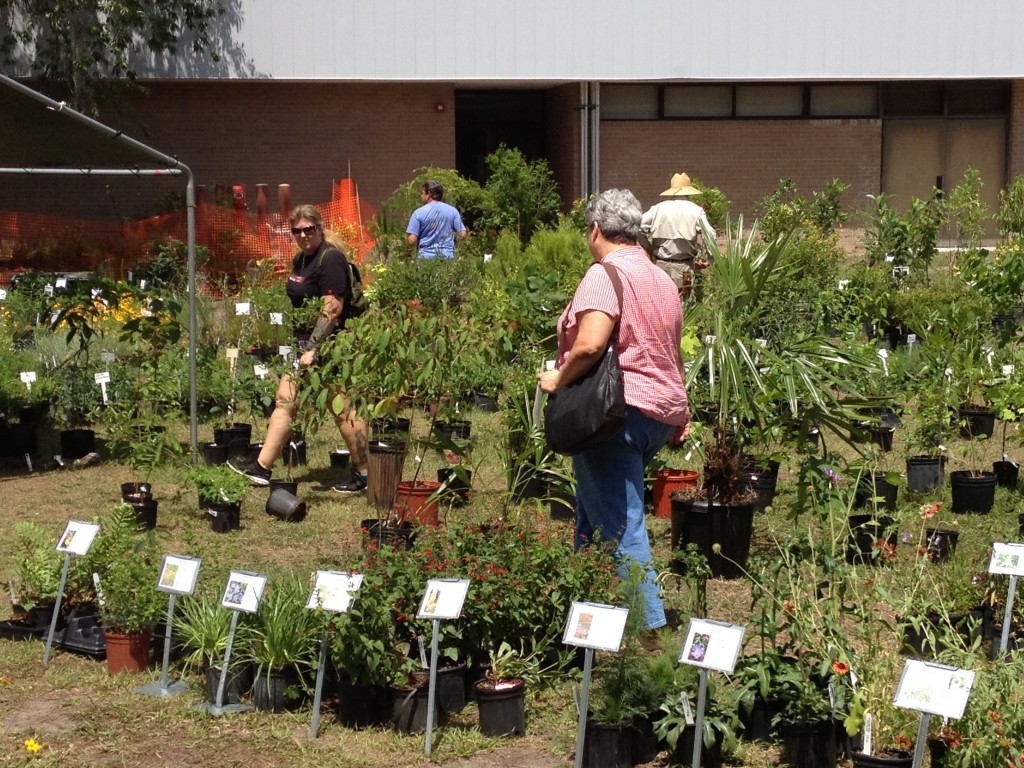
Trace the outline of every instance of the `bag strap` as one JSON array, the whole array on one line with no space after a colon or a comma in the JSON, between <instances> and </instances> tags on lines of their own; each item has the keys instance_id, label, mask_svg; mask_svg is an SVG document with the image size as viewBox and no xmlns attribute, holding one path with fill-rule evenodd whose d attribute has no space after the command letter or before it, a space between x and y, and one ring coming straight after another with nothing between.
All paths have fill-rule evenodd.
<instances>
[{"instance_id":1,"label":"bag strap","mask_svg":"<svg viewBox=\"0 0 1024 768\"><path fill-rule=\"evenodd\" d=\"M623 288L621 278L618 269L602 261L598 262L606 272L613 286L616 296L620 313L619 317L617 320L611 336L617 343L619 326L623 312Z\"/></svg>"}]
</instances>

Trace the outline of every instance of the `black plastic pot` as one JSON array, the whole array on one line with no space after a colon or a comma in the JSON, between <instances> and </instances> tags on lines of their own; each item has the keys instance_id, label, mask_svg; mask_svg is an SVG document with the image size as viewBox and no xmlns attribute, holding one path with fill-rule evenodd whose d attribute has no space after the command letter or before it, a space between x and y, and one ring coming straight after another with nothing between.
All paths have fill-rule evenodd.
<instances>
[{"instance_id":1,"label":"black plastic pot","mask_svg":"<svg viewBox=\"0 0 1024 768\"><path fill-rule=\"evenodd\" d=\"M228 458L228 446L220 444L215 443L201 443L199 446L206 466L214 466L224 464Z\"/></svg>"},{"instance_id":2,"label":"black plastic pot","mask_svg":"<svg viewBox=\"0 0 1024 768\"><path fill-rule=\"evenodd\" d=\"M900 749L885 755L867 755L861 752L856 752L851 755L853 768L913 768L913 755Z\"/></svg>"},{"instance_id":3,"label":"black plastic pot","mask_svg":"<svg viewBox=\"0 0 1024 768\"><path fill-rule=\"evenodd\" d=\"M892 450L895 427L888 426L881 424L872 427L870 431L870 441L877 446L883 452L889 452Z\"/></svg>"},{"instance_id":4,"label":"black plastic pot","mask_svg":"<svg viewBox=\"0 0 1024 768\"><path fill-rule=\"evenodd\" d=\"M399 522L388 525L387 521L378 519L363 519L360 525L367 543L373 546L387 545L396 548L402 548L407 549L411 547L415 537L415 530L411 522Z\"/></svg>"},{"instance_id":5,"label":"black plastic pot","mask_svg":"<svg viewBox=\"0 0 1024 768\"><path fill-rule=\"evenodd\" d=\"M60 432L61 454L62 459L66 461L80 458L95 450L95 432L90 429L73 429Z\"/></svg>"},{"instance_id":6,"label":"black plastic pot","mask_svg":"<svg viewBox=\"0 0 1024 768\"><path fill-rule=\"evenodd\" d=\"M778 473L780 465L778 461L772 460L748 460L744 465L742 472L743 479L749 489L757 494L755 513L761 513L774 502L777 486Z\"/></svg>"},{"instance_id":7,"label":"black plastic pot","mask_svg":"<svg viewBox=\"0 0 1024 768\"><path fill-rule=\"evenodd\" d=\"M998 461L993 463L993 470L997 478L997 484L1002 487L1016 488L1019 477L1019 465L1011 461Z\"/></svg>"},{"instance_id":8,"label":"black plastic pot","mask_svg":"<svg viewBox=\"0 0 1024 768\"><path fill-rule=\"evenodd\" d=\"M599 724L587 720L583 759L583 765L589 768L630 768L634 765L632 744L633 746L632 723L626 722L615 724Z\"/></svg>"},{"instance_id":9,"label":"black plastic pot","mask_svg":"<svg viewBox=\"0 0 1024 768\"><path fill-rule=\"evenodd\" d=\"M671 549L685 549L691 543L707 558L713 577L736 578L742 577L749 555L752 530L756 504L755 500L725 504L710 504L704 501L672 498ZM673 568L679 572L683 569L679 563L673 563Z\"/></svg>"},{"instance_id":10,"label":"black plastic pot","mask_svg":"<svg viewBox=\"0 0 1024 768\"><path fill-rule=\"evenodd\" d=\"M288 487L297 489L297 483L287 483L280 481L271 481L271 488L265 508L267 513L281 520L288 522L300 522L305 518L307 510L307 503L295 495L295 491ZM278 482L275 488L274 482Z\"/></svg>"},{"instance_id":11,"label":"black plastic pot","mask_svg":"<svg viewBox=\"0 0 1024 768\"><path fill-rule=\"evenodd\" d=\"M691 766L694 748L695 730L695 725L687 725L681 736L677 741L675 749L671 752L671 764L676 765ZM700 768L722 768L722 749L720 741L716 741L713 745L709 745L703 742L700 757Z\"/></svg>"},{"instance_id":12,"label":"black plastic pot","mask_svg":"<svg viewBox=\"0 0 1024 768\"><path fill-rule=\"evenodd\" d=\"M874 508L883 509L890 512L896 512L899 487L887 481L885 472L874 472L869 476L861 477L856 490L854 500L854 508Z\"/></svg>"},{"instance_id":13,"label":"black plastic pot","mask_svg":"<svg viewBox=\"0 0 1024 768\"><path fill-rule=\"evenodd\" d=\"M915 492L926 492L940 487L944 479L944 462L941 456L917 455L906 458L907 476L907 485L909 490Z\"/></svg>"},{"instance_id":14,"label":"black plastic pot","mask_svg":"<svg viewBox=\"0 0 1024 768\"><path fill-rule=\"evenodd\" d=\"M937 564L946 561L955 551L959 535L957 531L942 529L926 528L925 547L926 555L930 561Z\"/></svg>"},{"instance_id":15,"label":"black plastic pot","mask_svg":"<svg viewBox=\"0 0 1024 768\"><path fill-rule=\"evenodd\" d=\"M296 669L289 667L284 668L258 671L253 683L253 703L256 709L269 712L278 713L294 709L300 705L303 698L299 685L299 676Z\"/></svg>"},{"instance_id":16,"label":"black plastic pot","mask_svg":"<svg viewBox=\"0 0 1024 768\"><path fill-rule=\"evenodd\" d=\"M237 704L252 689L252 666L247 664L229 669L225 683L225 687L222 704ZM205 686L207 697L207 701L211 704L216 704L216 699L219 686L222 668L218 666L206 665L204 671Z\"/></svg>"},{"instance_id":17,"label":"black plastic pot","mask_svg":"<svg viewBox=\"0 0 1024 768\"><path fill-rule=\"evenodd\" d=\"M994 430L996 415L995 411L984 407L976 406L961 406L959 410L959 418L961 422L960 431L961 436L969 439L976 437L991 437Z\"/></svg>"},{"instance_id":18,"label":"black plastic pot","mask_svg":"<svg viewBox=\"0 0 1024 768\"><path fill-rule=\"evenodd\" d=\"M851 564L879 564L883 562L879 550L879 544L895 549L897 542L897 535L892 518L864 514L862 515L849 515L848 522L850 530L847 542L846 561Z\"/></svg>"},{"instance_id":19,"label":"black plastic pot","mask_svg":"<svg viewBox=\"0 0 1024 768\"><path fill-rule=\"evenodd\" d=\"M140 525L146 530L151 530L155 528L156 524L158 508L158 501L151 498L146 500L130 503L135 511L136 517Z\"/></svg>"},{"instance_id":20,"label":"black plastic pot","mask_svg":"<svg viewBox=\"0 0 1024 768\"><path fill-rule=\"evenodd\" d=\"M391 687L392 701L392 727L397 731L409 734L418 734L426 731L429 689L425 685L413 688L401 687ZM435 707L435 726L443 719L443 712L440 708Z\"/></svg>"},{"instance_id":21,"label":"black plastic pot","mask_svg":"<svg viewBox=\"0 0 1024 768\"><path fill-rule=\"evenodd\" d=\"M437 470L437 480L444 488L441 492L441 499L442 503L460 506L468 503L472 477L472 470L464 470L466 477L465 481L454 469L443 467Z\"/></svg>"},{"instance_id":22,"label":"black plastic pot","mask_svg":"<svg viewBox=\"0 0 1024 768\"><path fill-rule=\"evenodd\" d=\"M233 504L204 502L203 507L210 517L211 523L211 528L214 532L221 533L226 533L230 531L240 529L240 503Z\"/></svg>"},{"instance_id":23,"label":"black plastic pot","mask_svg":"<svg viewBox=\"0 0 1024 768\"><path fill-rule=\"evenodd\" d=\"M919 628L905 622L903 630L903 651L922 658L933 659L951 647L942 638L944 634L954 630L961 637L963 642L969 647L974 643L991 638L993 621L990 610L982 605L968 613L948 614L948 625L942 615L935 613L927 613ZM934 645L928 638L929 631L935 639ZM954 643L951 648L959 648L959 643Z\"/></svg>"},{"instance_id":24,"label":"black plastic pot","mask_svg":"<svg viewBox=\"0 0 1024 768\"><path fill-rule=\"evenodd\" d=\"M334 450L329 453L329 463L331 468L337 470L345 470L349 468L350 464L351 455L348 450Z\"/></svg>"},{"instance_id":25,"label":"black plastic pot","mask_svg":"<svg viewBox=\"0 0 1024 768\"><path fill-rule=\"evenodd\" d=\"M777 730L783 745L783 761L793 768L835 768L837 761L837 756L834 721L830 718L814 722L782 723Z\"/></svg>"},{"instance_id":26,"label":"black plastic pot","mask_svg":"<svg viewBox=\"0 0 1024 768\"><path fill-rule=\"evenodd\" d=\"M952 512L960 514L968 513L981 514L986 514L990 512L994 503L997 480L995 472L978 472L965 470L951 472L950 479L952 498Z\"/></svg>"},{"instance_id":27,"label":"black plastic pot","mask_svg":"<svg viewBox=\"0 0 1024 768\"><path fill-rule=\"evenodd\" d=\"M152 484L143 482L130 482L128 483L122 483L120 487L121 491L122 501L129 503L144 501L148 500L152 498Z\"/></svg>"},{"instance_id":28,"label":"black plastic pot","mask_svg":"<svg viewBox=\"0 0 1024 768\"><path fill-rule=\"evenodd\" d=\"M466 420L458 420L448 421L434 420L433 427L436 433L444 435L450 439L468 440L471 436L471 423Z\"/></svg>"},{"instance_id":29,"label":"black plastic pot","mask_svg":"<svg viewBox=\"0 0 1024 768\"><path fill-rule=\"evenodd\" d=\"M285 465L293 467L298 466L305 466L307 463L307 445L301 433L295 432L292 436L288 443L286 443L282 452L282 458Z\"/></svg>"},{"instance_id":30,"label":"black plastic pot","mask_svg":"<svg viewBox=\"0 0 1024 768\"><path fill-rule=\"evenodd\" d=\"M383 685L354 685L343 677L338 682L335 703L335 714L340 724L349 727L367 727L383 725L389 721L392 713L392 700L389 688Z\"/></svg>"}]
</instances>

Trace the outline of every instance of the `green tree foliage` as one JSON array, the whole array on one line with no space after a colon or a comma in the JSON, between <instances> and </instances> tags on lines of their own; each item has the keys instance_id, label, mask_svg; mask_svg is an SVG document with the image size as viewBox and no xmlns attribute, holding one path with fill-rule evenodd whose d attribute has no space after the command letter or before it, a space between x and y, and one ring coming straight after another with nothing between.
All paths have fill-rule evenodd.
<instances>
[{"instance_id":1,"label":"green tree foliage","mask_svg":"<svg viewBox=\"0 0 1024 768\"><path fill-rule=\"evenodd\" d=\"M0 5L0 52L5 70L30 73L56 83L77 109L96 111L105 78L136 78L131 56L145 51L157 55L176 55L183 36L187 31L193 53L201 53L208 48L212 21L224 11L217 0L161 0L157 2L134 0L7 0Z\"/></svg>"},{"instance_id":2,"label":"green tree foliage","mask_svg":"<svg viewBox=\"0 0 1024 768\"><path fill-rule=\"evenodd\" d=\"M520 150L501 144L496 151L487 156L486 160L490 175L484 188L493 198L495 210L483 223L496 230L508 229L514 232L525 242L539 229L553 224L557 219L561 202L551 170L546 160L527 161Z\"/></svg>"}]
</instances>

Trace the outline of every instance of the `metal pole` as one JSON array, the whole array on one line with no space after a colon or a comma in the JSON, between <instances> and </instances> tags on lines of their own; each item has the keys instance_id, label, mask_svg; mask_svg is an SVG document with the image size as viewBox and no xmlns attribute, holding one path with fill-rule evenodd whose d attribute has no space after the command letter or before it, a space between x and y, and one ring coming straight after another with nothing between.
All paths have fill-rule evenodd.
<instances>
[{"instance_id":1,"label":"metal pole","mask_svg":"<svg viewBox=\"0 0 1024 768\"><path fill-rule=\"evenodd\" d=\"M70 553L65 553L65 560L60 580L48 634L44 651L43 663L47 665L50 652L63 597L69 570L71 557Z\"/></svg>"},{"instance_id":2,"label":"metal pole","mask_svg":"<svg viewBox=\"0 0 1024 768\"><path fill-rule=\"evenodd\" d=\"M589 705L589 693L593 661L593 649L586 647L579 707L575 759L575 768L582 768L585 744L587 716Z\"/></svg>"},{"instance_id":3,"label":"metal pole","mask_svg":"<svg viewBox=\"0 0 1024 768\"><path fill-rule=\"evenodd\" d=\"M425 752L426 756L430 757L432 746L432 733L434 724L436 691L436 679L438 659L439 629L439 619L433 619L432 624L431 655L430 660L426 731Z\"/></svg>"},{"instance_id":4,"label":"metal pole","mask_svg":"<svg viewBox=\"0 0 1024 768\"><path fill-rule=\"evenodd\" d=\"M921 768L923 764L923 759L926 745L930 715L926 713L922 713L921 720L915 744L915 750L913 758L912 768Z\"/></svg>"},{"instance_id":5,"label":"metal pole","mask_svg":"<svg viewBox=\"0 0 1024 768\"><path fill-rule=\"evenodd\" d=\"M174 611L175 596L172 592L169 596L164 639L164 644L162 664L161 683L161 688L167 688L168 682L168 673L170 649Z\"/></svg>"},{"instance_id":6,"label":"metal pole","mask_svg":"<svg viewBox=\"0 0 1024 768\"><path fill-rule=\"evenodd\" d=\"M164 644L161 677L160 683L151 683L135 687L133 692L160 697L170 697L188 690L187 684L180 680L169 681L168 673L173 624L174 609L176 596L173 592L169 594L164 635Z\"/></svg>"},{"instance_id":7,"label":"metal pole","mask_svg":"<svg viewBox=\"0 0 1024 768\"><path fill-rule=\"evenodd\" d=\"M197 338L198 332L196 270L196 253L195 182L191 170L183 166L187 172L186 203L188 254L189 327L189 348L190 410L190 443L194 461L197 457L198 447L198 406L197 383Z\"/></svg>"},{"instance_id":8,"label":"metal pole","mask_svg":"<svg viewBox=\"0 0 1024 768\"><path fill-rule=\"evenodd\" d=\"M219 682L215 704L215 710L221 710L224 702L224 696L232 649L235 636L239 613L238 611L232 611L232 617L222 666L222 670Z\"/></svg>"},{"instance_id":9,"label":"metal pole","mask_svg":"<svg viewBox=\"0 0 1024 768\"><path fill-rule=\"evenodd\" d=\"M324 672L327 661L327 654L329 638L329 634L325 632L322 638L321 642L318 671L315 686L315 693L313 707L313 713L310 734L310 739L315 740L317 736L320 713Z\"/></svg>"},{"instance_id":10,"label":"metal pole","mask_svg":"<svg viewBox=\"0 0 1024 768\"><path fill-rule=\"evenodd\" d=\"M1009 634L1012 620L1012 614L1014 605L1017 576L1012 574L1010 577L1007 596L1000 642L1000 658L1004 660L1008 647Z\"/></svg>"},{"instance_id":11,"label":"metal pole","mask_svg":"<svg viewBox=\"0 0 1024 768\"><path fill-rule=\"evenodd\" d=\"M707 669L700 669L699 676L699 685L697 703L697 710L695 722L694 744L692 758L692 768L700 768L700 761L703 742L703 724L707 684Z\"/></svg>"}]
</instances>

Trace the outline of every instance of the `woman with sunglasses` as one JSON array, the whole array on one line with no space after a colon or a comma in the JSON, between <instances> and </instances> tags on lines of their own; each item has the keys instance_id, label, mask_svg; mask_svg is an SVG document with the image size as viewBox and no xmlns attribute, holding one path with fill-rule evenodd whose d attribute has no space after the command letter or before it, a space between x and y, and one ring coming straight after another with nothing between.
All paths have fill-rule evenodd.
<instances>
[{"instance_id":1,"label":"woman with sunglasses","mask_svg":"<svg viewBox=\"0 0 1024 768\"><path fill-rule=\"evenodd\" d=\"M317 350L324 341L344 328L343 303L350 297L349 274L344 255L333 245L324 239L322 218L317 208L311 205L299 205L290 213L289 220L292 234L300 250L293 260L293 269L287 280L286 292L296 310L309 302L322 301L321 310L312 328L296 328L296 348L301 351L298 361L301 366L311 366L317 362ZM228 463L235 471L248 477L254 485L269 486L272 469L292 434L291 424L296 412L296 388L294 378L286 373L281 378L276 394L276 406L271 415L262 449L256 460L243 463ZM365 490L367 482L368 443L365 423L356 419L356 412L342 392L343 408L333 414L341 434L350 452L352 470L351 479L333 487L339 493L357 493Z\"/></svg>"}]
</instances>

